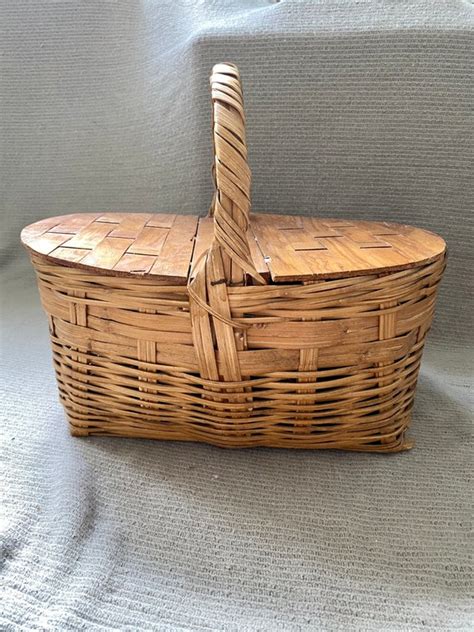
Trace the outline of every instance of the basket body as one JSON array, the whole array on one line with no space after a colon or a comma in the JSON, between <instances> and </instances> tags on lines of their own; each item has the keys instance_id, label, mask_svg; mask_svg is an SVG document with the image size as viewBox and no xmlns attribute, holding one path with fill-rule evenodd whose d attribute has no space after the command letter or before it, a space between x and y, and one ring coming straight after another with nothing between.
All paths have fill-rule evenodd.
<instances>
[{"instance_id":1,"label":"basket body","mask_svg":"<svg viewBox=\"0 0 474 632\"><path fill-rule=\"evenodd\" d=\"M197 441L231 447L267 446L305 448L328 448L388 452L410 447L404 436L409 423L424 341L433 315L437 288L444 266L444 255L430 263L401 271L296 284L228 288L231 316L250 325L238 335L245 338L237 355L242 378L238 382L203 379L193 339L189 294L186 286L156 284L154 280L108 276L60 266L33 255L44 310L48 312L54 360L60 394L74 435L92 434ZM219 373L226 371L219 350L216 354ZM272 313L273 322L262 322Z\"/></svg>"},{"instance_id":2,"label":"basket body","mask_svg":"<svg viewBox=\"0 0 474 632\"><path fill-rule=\"evenodd\" d=\"M57 381L73 435L95 434L206 442L220 446L241 447L259 446L340 449L391 452L411 447L406 437L424 341L432 320L437 288L445 266L445 244L440 237L413 227L382 223L255 215L250 224L250 173L247 162L242 91L236 66L220 63L211 76L216 190L208 219L185 216L141 214L87 214L48 219L26 228L21 235L36 269L43 306L48 313Z\"/></svg>"}]
</instances>

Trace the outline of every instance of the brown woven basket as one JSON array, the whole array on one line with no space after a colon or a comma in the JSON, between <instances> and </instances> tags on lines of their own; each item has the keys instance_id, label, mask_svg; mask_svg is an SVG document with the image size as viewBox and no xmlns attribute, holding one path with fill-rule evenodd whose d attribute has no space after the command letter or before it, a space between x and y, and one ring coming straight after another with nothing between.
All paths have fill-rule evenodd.
<instances>
[{"instance_id":1,"label":"brown woven basket","mask_svg":"<svg viewBox=\"0 0 474 632\"><path fill-rule=\"evenodd\" d=\"M241 84L236 66L220 63L212 71L215 194L209 218L174 215L96 213L49 218L25 228L21 236L36 269L43 306L48 314L55 366L60 394L74 435L111 435L205 442L228 447L265 446L303 448L334 448L392 453L412 446L404 437L410 418L424 341L433 316L437 288L445 266L445 243L440 237L420 229L395 224L273 215L253 215L249 228L250 185Z\"/></svg>"}]
</instances>

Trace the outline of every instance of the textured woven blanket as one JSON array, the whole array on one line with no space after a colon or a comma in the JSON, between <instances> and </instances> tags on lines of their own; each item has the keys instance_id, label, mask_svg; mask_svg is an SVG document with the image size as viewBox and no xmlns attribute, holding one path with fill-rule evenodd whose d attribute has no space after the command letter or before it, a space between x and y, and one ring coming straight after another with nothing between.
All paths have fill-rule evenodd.
<instances>
[{"instance_id":1,"label":"textured woven blanket","mask_svg":"<svg viewBox=\"0 0 474 632\"><path fill-rule=\"evenodd\" d=\"M1 585L0 630L219 630L226 631L392 630L469 630L473 624L470 603L472 568L469 555L471 438L469 386L472 378L472 191L470 167L472 148L469 119L472 6L462 1L317 0L158 1L10 0L0 7L3 49L1 139L2 267ZM319 451L223 450L203 445L70 437L56 393L46 325L28 259L18 246L20 227L46 216L83 211L136 211L206 213L212 194L208 72L221 59L238 63L244 83L255 211L379 219L418 225L442 234L449 244L449 262L420 378L411 432L416 444L413 451L390 456Z\"/></svg>"}]
</instances>

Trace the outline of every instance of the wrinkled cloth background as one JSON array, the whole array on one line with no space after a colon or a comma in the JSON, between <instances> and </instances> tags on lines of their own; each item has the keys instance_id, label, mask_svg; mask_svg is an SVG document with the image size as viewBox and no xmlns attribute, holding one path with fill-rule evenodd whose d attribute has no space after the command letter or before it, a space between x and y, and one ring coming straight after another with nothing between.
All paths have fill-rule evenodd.
<instances>
[{"instance_id":1,"label":"wrinkled cloth background","mask_svg":"<svg viewBox=\"0 0 474 632\"><path fill-rule=\"evenodd\" d=\"M1 78L2 312L2 597L1 630L222 630L226 631L387 630L469 630L472 623L469 601L472 568L469 556L471 435L469 400L472 333L472 141L469 119L473 12L469 1L297 0L161 0L10 0L0 5L3 54ZM422 370L411 432L417 443L413 451L392 456L264 449L227 451L203 445L70 437L56 393L46 326L27 256L18 245L20 228L42 217L81 211L138 211L206 213L212 194L209 77L211 66L222 59L239 64L244 82L255 210L381 219L414 224L439 232L448 240L450 260Z\"/></svg>"}]
</instances>

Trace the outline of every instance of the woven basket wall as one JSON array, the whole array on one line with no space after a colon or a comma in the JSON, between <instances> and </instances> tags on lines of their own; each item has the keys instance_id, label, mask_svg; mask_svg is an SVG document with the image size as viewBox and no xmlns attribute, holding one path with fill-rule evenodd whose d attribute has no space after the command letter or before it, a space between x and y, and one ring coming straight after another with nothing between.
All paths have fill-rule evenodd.
<instances>
[{"instance_id":1,"label":"woven basket wall","mask_svg":"<svg viewBox=\"0 0 474 632\"><path fill-rule=\"evenodd\" d=\"M55 260L30 247L43 305L48 315L57 380L73 435L113 435L173 440L201 441L227 447L262 446L302 448L333 448L393 453L411 446L404 436L409 424L424 342L433 317L437 288L445 266L445 249L427 261L394 270L378 269L337 277L275 283L258 270L247 238L250 206L250 174L247 163L242 95L236 66L221 64L213 69L212 84L216 192L211 211L215 228L211 244L194 263L186 285L145 275L121 275Z\"/></svg>"}]
</instances>

